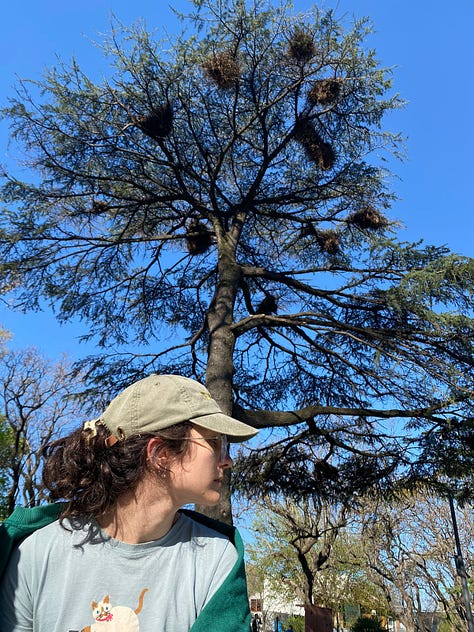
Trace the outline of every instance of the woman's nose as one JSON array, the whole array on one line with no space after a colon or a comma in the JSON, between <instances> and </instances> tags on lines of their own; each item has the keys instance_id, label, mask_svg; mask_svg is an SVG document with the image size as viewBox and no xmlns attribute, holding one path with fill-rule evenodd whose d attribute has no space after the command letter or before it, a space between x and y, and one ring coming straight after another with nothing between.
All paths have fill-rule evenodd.
<instances>
[{"instance_id":1,"label":"woman's nose","mask_svg":"<svg viewBox=\"0 0 474 632\"><path fill-rule=\"evenodd\" d=\"M221 458L220 465L224 468L228 468L232 467L233 461L228 451L224 458Z\"/></svg>"}]
</instances>

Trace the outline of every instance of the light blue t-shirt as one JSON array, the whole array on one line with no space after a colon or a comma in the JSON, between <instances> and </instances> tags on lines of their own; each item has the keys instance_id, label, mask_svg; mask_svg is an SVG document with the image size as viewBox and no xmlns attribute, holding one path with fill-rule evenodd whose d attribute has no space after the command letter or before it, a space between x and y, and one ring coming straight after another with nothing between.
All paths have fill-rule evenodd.
<instances>
[{"instance_id":1,"label":"light blue t-shirt","mask_svg":"<svg viewBox=\"0 0 474 632\"><path fill-rule=\"evenodd\" d=\"M237 560L237 550L225 536L181 513L179 519L166 536L158 540L141 544L128 544L103 536L82 545L86 530L65 531L57 521L33 533L14 550L0 586L0 632L187 632L203 608L225 579Z\"/></svg>"}]
</instances>

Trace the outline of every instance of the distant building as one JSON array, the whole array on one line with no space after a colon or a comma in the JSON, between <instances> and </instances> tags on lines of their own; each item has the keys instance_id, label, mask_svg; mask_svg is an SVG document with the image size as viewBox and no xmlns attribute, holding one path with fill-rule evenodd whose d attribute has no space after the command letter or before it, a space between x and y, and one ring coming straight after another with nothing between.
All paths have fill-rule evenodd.
<instances>
[{"instance_id":1,"label":"distant building","mask_svg":"<svg viewBox=\"0 0 474 632\"><path fill-rule=\"evenodd\" d=\"M304 616L305 612L304 606L300 603L296 601L290 602L281 595L276 594L269 588L269 582L265 582L263 593L250 595L250 608L252 615L258 613L263 622L262 632L273 632L273 623L277 615L284 625L288 617L296 615Z\"/></svg>"}]
</instances>

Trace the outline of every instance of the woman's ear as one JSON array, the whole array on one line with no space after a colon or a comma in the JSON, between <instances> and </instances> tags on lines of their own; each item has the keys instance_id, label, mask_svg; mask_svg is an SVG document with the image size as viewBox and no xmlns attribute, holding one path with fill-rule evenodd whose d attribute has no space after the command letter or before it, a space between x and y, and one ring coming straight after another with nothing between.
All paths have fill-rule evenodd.
<instances>
[{"instance_id":1,"label":"woman's ear","mask_svg":"<svg viewBox=\"0 0 474 632\"><path fill-rule=\"evenodd\" d=\"M166 468L170 457L169 452L163 444L163 440L158 437L154 437L150 439L147 445L147 462L152 465L161 469Z\"/></svg>"}]
</instances>

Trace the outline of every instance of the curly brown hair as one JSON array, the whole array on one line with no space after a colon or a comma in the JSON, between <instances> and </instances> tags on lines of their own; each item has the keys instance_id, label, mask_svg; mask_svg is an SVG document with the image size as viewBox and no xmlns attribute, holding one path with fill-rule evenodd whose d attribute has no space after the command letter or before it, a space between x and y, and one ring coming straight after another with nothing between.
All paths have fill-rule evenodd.
<instances>
[{"instance_id":1,"label":"curly brown hair","mask_svg":"<svg viewBox=\"0 0 474 632\"><path fill-rule=\"evenodd\" d=\"M95 435L88 429L79 428L67 436L51 443L45 449L45 462L42 473L43 483L52 501L65 501L60 517L61 523L67 518L72 522L86 518L98 517L114 506L118 498L124 493L133 490L143 478L149 466L147 459L147 444L154 437L159 437L163 440L156 448L155 457L165 448L176 460L182 460L189 447L188 440L192 424L188 422L183 422L156 433L147 433L131 436L108 447L106 441L110 434L106 427L97 422ZM158 467L155 462L154 469L159 477L167 475L167 469Z\"/></svg>"}]
</instances>

